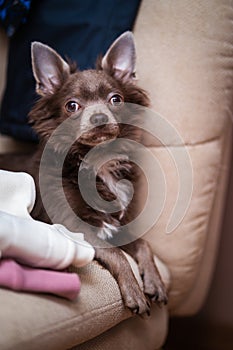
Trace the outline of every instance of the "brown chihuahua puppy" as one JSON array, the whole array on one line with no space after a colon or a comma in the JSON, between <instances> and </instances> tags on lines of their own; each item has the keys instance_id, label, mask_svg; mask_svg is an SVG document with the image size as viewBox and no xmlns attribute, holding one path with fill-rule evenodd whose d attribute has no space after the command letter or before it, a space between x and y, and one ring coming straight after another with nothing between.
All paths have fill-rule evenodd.
<instances>
[{"instance_id":1,"label":"brown chihuahua puppy","mask_svg":"<svg viewBox=\"0 0 233 350\"><path fill-rule=\"evenodd\" d=\"M153 254L148 243L140 238L133 241L121 239L121 249L116 246L114 238L118 236L125 237L130 233L122 232L122 227L131 221L136 211L134 197L130 199L130 188L124 180L131 181L137 194L137 167L130 160L129 154L134 151L131 144L116 148L114 142L119 139L127 139L139 142L141 137L140 128L130 125L128 117L138 113L137 108L127 109L127 104L149 106L149 100L145 92L135 84L135 62L136 58L134 40L132 32L125 32L113 43L103 58L99 58L95 70L80 71L64 60L52 48L37 42L32 43L32 61L33 71L36 82L36 90L40 97L29 114L29 119L40 140L38 149L30 160L30 166L19 169L27 171L33 175L37 186L37 199L32 217L46 222L61 223L74 232L85 232L85 237L96 249L95 259L111 273L117 281L125 306L137 314L149 313L150 307L149 300L159 303L167 303L167 298L165 288L153 260ZM95 178L95 185L99 197L91 205L83 199L78 180L78 173L82 174L84 192L92 193L91 178ZM142 291L122 250L131 255L138 264L144 287ZM85 157L94 147L99 147L99 156L94 156L95 162L88 161ZM46 171L40 171L41 158L46 149ZM100 147L108 143L108 159L99 166L95 164L106 156L106 149ZM116 205L112 213L102 207L102 202ZM59 167L61 156L63 160L61 173ZM66 198L66 203L61 199L64 193ZM2 156L2 160L6 162L7 156ZM62 175L62 189L59 183ZM49 206L49 216L45 211ZM77 217L81 219L82 224L76 220ZM13 167L4 165L8 170ZM52 134L58 130L55 138ZM46 189L42 194L41 187ZM8 165L10 160L8 155Z\"/></svg>"}]
</instances>

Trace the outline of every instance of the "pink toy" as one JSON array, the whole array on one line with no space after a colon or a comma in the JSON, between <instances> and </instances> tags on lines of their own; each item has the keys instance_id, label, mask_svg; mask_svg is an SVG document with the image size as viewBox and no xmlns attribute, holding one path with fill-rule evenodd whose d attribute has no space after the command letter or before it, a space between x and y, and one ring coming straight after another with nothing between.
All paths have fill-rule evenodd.
<instances>
[{"instance_id":1,"label":"pink toy","mask_svg":"<svg viewBox=\"0 0 233 350\"><path fill-rule=\"evenodd\" d=\"M18 263L11 259L2 259L0 262L0 286L6 287L13 290L20 291L25 291L46 293L50 293L72 300L76 298L80 290L80 281L78 275L75 273L62 272L47 270L33 268L22 265Z\"/></svg>"}]
</instances>

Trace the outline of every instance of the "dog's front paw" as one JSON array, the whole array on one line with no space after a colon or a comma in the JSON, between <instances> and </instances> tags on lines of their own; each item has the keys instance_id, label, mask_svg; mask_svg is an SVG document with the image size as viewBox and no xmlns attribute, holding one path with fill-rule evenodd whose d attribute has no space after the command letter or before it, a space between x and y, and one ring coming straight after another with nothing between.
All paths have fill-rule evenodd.
<instances>
[{"instance_id":1,"label":"dog's front paw","mask_svg":"<svg viewBox=\"0 0 233 350\"><path fill-rule=\"evenodd\" d=\"M95 253L95 259L101 263L101 265L108 269L116 280L119 288L124 305L132 311L132 313L142 315L146 314L149 315L150 311L150 303L143 291L140 287L135 277L128 261L120 249L115 247L108 247L108 249L102 248L96 248Z\"/></svg>"},{"instance_id":2,"label":"dog's front paw","mask_svg":"<svg viewBox=\"0 0 233 350\"><path fill-rule=\"evenodd\" d=\"M160 305L162 304L166 305L168 301L168 299L166 289L164 284L158 274L156 270L155 271L152 265L151 269L144 269L143 273L141 275L143 280L144 288L144 293L148 296L151 301L156 303Z\"/></svg>"},{"instance_id":3,"label":"dog's front paw","mask_svg":"<svg viewBox=\"0 0 233 350\"><path fill-rule=\"evenodd\" d=\"M121 247L124 251L131 255L134 258L138 265L139 272L143 282L143 287L144 293L152 302L156 302L158 304L167 304L168 300L166 289L156 265L154 261L153 253L149 244L145 240L141 239L137 239L137 240L130 243Z\"/></svg>"},{"instance_id":4,"label":"dog's front paw","mask_svg":"<svg viewBox=\"0 0 233 350\"><path fill-rule=\"evenodd\" d=\"M145 314L150 315L150 304L145 295L139 286L136 281L126 286L126 285L120 287L123 301L124 301L124 305L131 310L133 314L143 315Z\"/></svg>"},{"instance_id":5,"label":"dog's front paw","mask_svg":"<svg viewBox=\"0 0 233 350\"><path fill-rule=\"evenodd\" d=\"M166 305L168 301L168 299L166 289L163 283L160 281L156 283L153 281L148 282L150 283L145 283L144 281L144 293L149 297L151 301L156 303L160 305L162 304Z\"/></svg>"}]
</instances>

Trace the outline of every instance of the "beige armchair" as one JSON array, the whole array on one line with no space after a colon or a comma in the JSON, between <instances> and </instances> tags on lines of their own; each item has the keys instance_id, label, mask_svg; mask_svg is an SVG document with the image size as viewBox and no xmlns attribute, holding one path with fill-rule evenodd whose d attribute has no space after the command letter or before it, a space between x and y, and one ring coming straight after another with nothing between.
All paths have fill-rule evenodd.
<instances>
[{"instance_id":1,"label":"beige armchair","mask_svg":"<svg viewBox=\"0 0 233 350\"><path fill-rule=\"evenodd\" d=\"M150 94L153 109L174 132L166 134L160 128L165 124L158 122L158 138L149 138L145 140L155 158L159 163L166 179L166 195L163 209L155 225L145 236L151 244L162 276L169 290L169 306L159 308L154 305L150 318L144 320L138 317L133 317L128 310L124 309L117 284L110 274L96 263L78 270L82 283L81 294L75 302L66 301L57 297L13 292L8 290L0 289L1 308L0 349L7 349L52 349L56 350L73 348L81 350L114 349L154 350L163 347L168 331L168 317L193 315L199 311L205 301L210 284L217 252L229 169L229 163L232 138L232 103L233 25L231 20L233 13L232 1L224 0L191 1L187 0L168 1L156 0L143 0L134 29L138 53L138 74L140 83ZM1 135L0 140L0 151L5 152L17 145ZM167 226L173 210L181 220L174 225L172 233L167 233ZM182 163L184 151L191 163ZM156 199L158 185L155 179L154 194ZM1 36L1 62L4 49ZM130 260L136 274L138 270L134 262Z\"/></svg>"}]
</instances>

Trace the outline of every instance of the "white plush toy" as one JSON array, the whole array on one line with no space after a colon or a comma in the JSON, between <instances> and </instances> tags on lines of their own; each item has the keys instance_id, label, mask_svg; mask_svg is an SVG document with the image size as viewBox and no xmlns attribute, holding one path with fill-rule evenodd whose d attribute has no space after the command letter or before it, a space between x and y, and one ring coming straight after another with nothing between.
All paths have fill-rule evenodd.
<instances>
[{"instance_id":1,"label":"white plush toy","mask_svg":"<svg viewBox=\"0 0 233 350\"><path fill-rule=\"evenodd\" d=\"M82 233L72 233L61 225L50 225L32 219L29 213L31 212L35 201L35 185L31 176L25 173L11 172L0 170L0 257L10 257L34 267L44 267L54 269L63 269L72 264L78 266L83 266L93 260L94 256L94 249L90 244L85 241ZM75 241L68 236L75 237Z\"/></svg>"}]
</instances>

